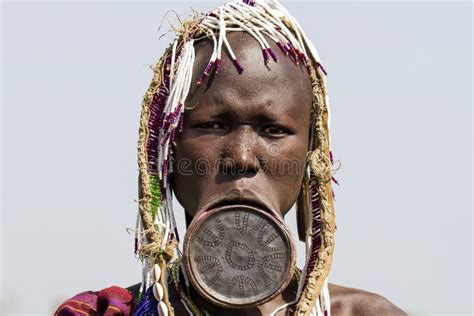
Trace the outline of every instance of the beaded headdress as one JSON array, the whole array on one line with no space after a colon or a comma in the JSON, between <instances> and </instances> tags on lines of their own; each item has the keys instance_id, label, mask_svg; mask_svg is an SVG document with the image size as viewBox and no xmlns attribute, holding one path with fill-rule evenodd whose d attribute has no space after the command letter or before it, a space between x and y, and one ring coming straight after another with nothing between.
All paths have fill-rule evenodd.
<instances>
[{"instance_id":1,"label":"beaded headdress","mask_svg":"<svg viewBox=\"0 0 474 316\"><path fill-rule=\"evenodd\" d=\"M138 148L139 182L140 191L135 244L135 252L143 262L143 280L141 290L142 299L134 315L143 315L158 307L160 314L173 315L173 309L169 302L167 275L169 266L181 256L177 246L179 239L172 204L172 191L169 181L172 170L172 147L177 133L182 130L186 99L192 84L201 84L206 77L213 73L219 74L224 49L228 51L237 72L245 72L245 65L240 64L226 37L227 32L248 32L262 47L262 63L277 62L277 57L265 38L273 40L282 52L295 63L302 63L306 68L312 81L314 122L311 142L318 145L308 155L308 175L303 183L302 191L305 198L298 201L298 211L303 213L304 222L299 228L306 245L306 261L300 280L295 306L295 315L330 315L329 296L327 286L327 278L333 256L335 227L331 173L332 155L330 151L329 118L329 107L325 76L326 72L314 47L295 18L276 0L235 0L226 3L207 13L195 13L191 19L184 21L176 33L175 39L155 66L153 79L143 99L140 121ZM195 53L194 43L204 38L211 39L214 45L211 57L203 73L196 82L191 82ZM192 304L182 300L185 305Z\"/></svg>"}]
</instances>

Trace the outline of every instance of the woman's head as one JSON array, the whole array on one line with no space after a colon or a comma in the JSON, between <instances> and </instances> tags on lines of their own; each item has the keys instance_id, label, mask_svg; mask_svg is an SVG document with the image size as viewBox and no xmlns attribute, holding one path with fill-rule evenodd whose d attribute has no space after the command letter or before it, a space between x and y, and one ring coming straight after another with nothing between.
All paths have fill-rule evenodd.
<instances>
[{"instance_id":1,"label":"woman's head","mask_svg":"<svg viewBox=\"0 0 474 316\"><path fill-rule=\"evenodd\" d=\"M231 202L252 203L258 201L275 211L285 214L295 202L301 188L309 147L312 101L312 89L310 77L302 64L296 64L279 51L275 43L269 42L279 61L265 65L262 56L262 50L257 41L246 32L235 32L227 35L228 40L245 69L241 74L237 71L228 56L223 56L220 73L208 77L199 85L192 85L186 101L183 130L176 134L176 145L173 150L174 164L172 176L174 193L187 212L193 216L199 211L219 202ZM212 54L212 41L195 42L196 57L193 67L193 84L201 76Z\"/></svg>"},{"instance_id":2,"label":"woman's head","mask_svg":"<svg viewBox=\"0 0 474 316\"><path fill-rule=\"evenodd\" d=\"M183 22L174 41L157 64L153 80L144 98L140 124L140 136L138 150L140 185L138 251L145 260L145 276L149 276L155 263L164 266L179 255L172 250L178 238L171 199L173 191L190 216L221 203L244 202L283 214L293 205L299 194L307 197L306 202L299 202L299 215L303 221L303 234L309 250L298 296L297 313L307 314L313 309L329 270L333 248L334 216L332 200L328 121L329 117L324 70L315 49L295 19L276 0L240 1L236 0L225 4L206 14L198 14ZM144 277L144 288L148 288L150 278ZM166 287L166 280L160 280L161 284Z\"/></svg>"}]
</instances>

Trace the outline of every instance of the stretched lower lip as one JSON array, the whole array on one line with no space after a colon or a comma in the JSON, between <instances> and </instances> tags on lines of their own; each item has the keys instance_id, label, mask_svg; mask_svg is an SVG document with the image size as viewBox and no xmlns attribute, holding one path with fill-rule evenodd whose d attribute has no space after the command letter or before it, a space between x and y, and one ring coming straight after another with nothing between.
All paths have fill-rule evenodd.
<instances>
[{"instance_id":1,"label":"stretched lower lip","mask_svg":"<svg viewBox=\"0 0 474 316\"><path fill-rule=\"evenodd\" d=\"M210 201L202 207L198 213L204 212L225 206L239 205L253 207L272 214L278 214L277 210L271 208L268 203L255 192L248 189L239 189L233 188L216 194L215 199Z\"/></svg>"},{"instance_id":2,"label":"stretched lower lip","mask_svg":"<svg viewBox=\"0 0 474 316\"><path fill-rule=\"evenodd\" d=\"M273 213L273 211L271 210L262 203L256 203L252 201L225 201L223 202L219 202L213 205L209 208L207 210L217 209L226 207L230 207L235 206L233 207L241 206L255 208L266 212Z\"/></svg>"}]
</instances>

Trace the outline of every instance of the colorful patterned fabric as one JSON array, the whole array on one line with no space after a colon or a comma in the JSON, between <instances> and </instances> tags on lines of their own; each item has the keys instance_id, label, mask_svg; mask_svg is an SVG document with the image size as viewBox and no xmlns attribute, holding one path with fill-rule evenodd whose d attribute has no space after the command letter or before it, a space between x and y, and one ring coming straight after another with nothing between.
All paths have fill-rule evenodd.
<instances>
[{"instance_id":1,"label":"colorful patterned fabric","mask_svg":"<svg viewBox=\"0 0 474 316\"><path fill-rule=\"evenodd\" d=\"M89 291L81 293L64 302L57 310L53 316L82 316L86 315L123 316L127 316L131 314L133 300L133 296L131 292L125 289L115 286L97 292Z\"/></svg>"}]
</instances>

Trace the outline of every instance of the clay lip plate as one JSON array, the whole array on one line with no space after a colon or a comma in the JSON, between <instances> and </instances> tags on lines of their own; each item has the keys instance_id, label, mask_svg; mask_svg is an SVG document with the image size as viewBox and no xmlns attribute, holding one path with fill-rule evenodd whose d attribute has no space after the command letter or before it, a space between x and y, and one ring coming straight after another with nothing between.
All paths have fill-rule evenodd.
<instances>
[{"instance_id":1,"label":"clay lip plate","mask_svg":"<svg viewBox=\"0 0 474 316\"><path fill-rule=\"evenodd\" d=\"M291 280L295 265L295 247L288 228L267 212L253 206L243 205L227 205L204 212L193 221L187 231L185 238L183 254L183 262L187 276L198 293L207 300L219 306L230 308L254 307L262 304L270 300L283 291Z\"/></svg>"}]
</instances>

